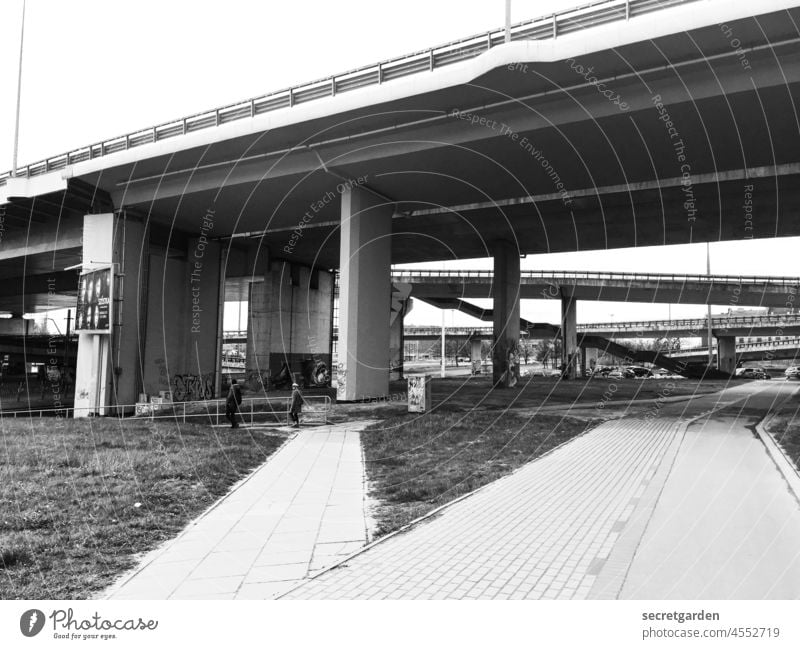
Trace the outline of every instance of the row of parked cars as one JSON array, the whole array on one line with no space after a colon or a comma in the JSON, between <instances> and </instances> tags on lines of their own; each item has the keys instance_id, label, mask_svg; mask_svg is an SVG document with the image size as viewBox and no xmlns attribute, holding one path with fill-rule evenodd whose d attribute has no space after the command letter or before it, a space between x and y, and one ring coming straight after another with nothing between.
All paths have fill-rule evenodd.
<instances>
[{"instance_id":1,"label":"row of parked cars","mask_svg":"<svg viewBox=\"0 0 800 649\"><path fill-rule=\"evenodd\" d=\"M786 369L784 373L787 379L800 379L800 366L791 366Z\"/></svg>"},{"instance_id":2,"label":"row of parked cars","mask_svg":"<svg viewBox=\"0 0 800 649\"><path fill-rule=\"evenodd\" d=\"M641 366L630 365L628 366L598 366L594 368L593 376L600 376L610 378L658 379L683 379L684 377L670 372L662 368L652 370Z\"/></svg>"}]
</instances>

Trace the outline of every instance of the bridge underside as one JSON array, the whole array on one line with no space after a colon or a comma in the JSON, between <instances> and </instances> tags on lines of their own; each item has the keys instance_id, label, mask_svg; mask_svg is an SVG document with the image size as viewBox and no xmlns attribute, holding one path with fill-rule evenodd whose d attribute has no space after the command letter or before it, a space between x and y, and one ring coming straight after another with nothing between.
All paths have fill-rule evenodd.
<instances>
[{"instance_id":1,"label":"bridge underside","mask_svg":"<svg viewBox=\"0 0 800 649\"><path fill-rule=\"evenodd\" d=\"M312 102L78 163L47 175L48 192L34 191L41 179L11 179L3 190L10 218L23 226L0 254L0 307L16 313L70 304L76 282L67 269L74 264L127 263L125 318L131 323L156 316L132 303L133 295L145 306L160 293L186 328L194 298L189 285L197 243L214 239L214 263L206 257L205 302L210 303L196 375L210 370L225 277L254 278L276 272L276 285L303 289L298 268L342 269L342 302L353 349L348 383L352 393L366 398L383 393L383 382L363 381L366 372L382 372L389 356L356 333L388 340L388 322L360 307L390 302L389 264L495 256L495 268L507 270L503 286L506 307L495 312L496 339L514 337L518 319L516 255L800 235L800 122L795 108L800 102L800 49L796 29L800 8L728 21L747 63L718 24L720 4L698 2L640 19L643 30L610 24L544 41L517 42L495 48L478 58L409 78ZM154 363L174 347L183 373L196 351L188 340L171 345L166 336L143 351L123 336L129 364ZM86 378L94 362L103 362L108 386L119 378L131 395L148 377L120 374L109 350L99 345L90 357L87 337L81 348ZM574 339L574 301L589 298L560 285L555 296L569 315L562 324ZM108 215L102 241L90 249L80 239L98 213ZM266 282L260 299L265 312L273 297ZM120 223L143 240L121 239ZM619 99L615 102L598 88L599 80ZM737 3L725 11L744 16ZM294 317L293 296L285 312ZM367 264L362 248L373 250Z\"/></svg>"},{"instance_id":2,"label":"bridge underside","mask_svg":"<svg viewBox=\"0 0 800 649\"><path fill-rule=\"evenodd\" d=\"M562 62L537 61L537 43L528 44L528 60L491 69L472 81L387 102L166 155L156 155L81 175L82 181L111 197L116 209L124 209L172 232L193 233L207 208L216 210L215 237L260 235L273 256L324 268L338 268L342 183L355 182L381 194L397 206L391 226L393 263L490 256L491 241L507 239L524 254L800 235L800 164L797 157L800 135L795 107L800 103L800 55L793 26L800 20L800 9L729 22L747 55L747 71L718 25L599 51ZM608 99L578 71L587 68L625 101L626 111ZM292 232L307 213L301 237L290 246ZM19 199L18 207L24 213L29 206Z\"/></svg>"}]
</instances>

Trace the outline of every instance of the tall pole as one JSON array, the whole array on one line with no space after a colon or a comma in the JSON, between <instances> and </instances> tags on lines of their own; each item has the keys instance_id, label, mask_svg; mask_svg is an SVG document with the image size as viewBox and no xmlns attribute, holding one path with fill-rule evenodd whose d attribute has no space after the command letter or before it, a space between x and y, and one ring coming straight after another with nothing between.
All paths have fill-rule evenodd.
<instances>
[{"instance_id":1,"label":"tall pole","mask_svg":"<svg viewBox=\"0 0 800 649\"><path fill-rule=\"evenodd\" d=\"M506 0L505 5L505 43L509 43L511 40L511 0Z\"/></svg>"},{"instance_id":2,"label":"tall pole","mask_svg":"<svg viewBox=\"0 0 800 649\"><path fill-rule=\"evenodd\" d=\"M16 104L15 130L14 137L12 165L12 169L11 173L12 177L17 177L18 148L20 112L21 94L22 65L23 55L24 32L25 12L25 0L23 0L22 21L21 27L20 46L18 73L18 80Z\"/></svg>"},{"instance_id":3,"label":"tall pole","mask_svg":"<svg viewBox=\"0 0 800 649\"><path fill-rule=\"evenodd\" d=\"M707 306L707 335L708 357L708 367L711 369L713 361L712 338L711 304L710 305L710 300ZM707 274L710 282L711 271L710 256L710 242L707 242ZM710 290L709 292L709 299L710 297Z\"/></svg>"}]
</instances>

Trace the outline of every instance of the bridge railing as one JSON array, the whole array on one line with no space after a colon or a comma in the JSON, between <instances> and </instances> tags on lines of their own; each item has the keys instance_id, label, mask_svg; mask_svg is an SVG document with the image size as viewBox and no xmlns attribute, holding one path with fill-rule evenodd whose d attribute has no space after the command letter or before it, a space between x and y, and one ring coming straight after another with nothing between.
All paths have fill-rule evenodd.
<instances>
[{"instance_id":1,"label":"bridge railing","mask_svg":"<svg viewBox=\"0 0 800 649\"><path fill-rule=\"evenodd\" d=\"M580 271L546 271L524 270L520 272L521 281L538 279L558 282L570 282L578 280L588 280L674 282L695 282L709 284L743 285L748 284L766 284L796 288L800 287L800 277L744 275L740 276L730 275L679 274L659 273ZM493 281L493 270L393 269L391 273L393 281L425 281L484 280Z\"/></svg>"},{"instance_id":2,"label":"bridge railing","mask_svg":"<svg viewBox=\"0 0 800 649\"><path fill-rule=\"evenodd\" d=\"M701 329L707 327L707 318L699 319L685 319L596 323L577 324L578 331L592 331L607 330L620 331L650 329L662 330L677 329ZM785 315L745 316L719 317L712 317L712 329L728 329L795 326L800 325L800 315Z\"/></svg>"},{"instance_id":3,"label":"bridge railing","mask_svg":"<svg viewBox=\"0 0 800 649\"><path fill-rule=\"evenodd\" d=\"M274 92L247 100L160 124L86 146L17 169L17 177L35 176L65 168L70 165L235 121L254 117L264 113L370 86L384 83L391 80L425 72L475 57L504 42L505 36L504 29L496 29L438 46ZM564 34L700 0L602 0L512 25L511 40L549 39ZM12 173L0 173L0 186L4 185Z\"/></svg>"},{"instance_id":4,"label":"bridge railing","mask_svg":"<svg viewBox=\"0 0 800 649\"><path fill-rule=\"evenodd\" d=\"M798 353L800 356L800 337L795 337L777 341L770 341L742 343L736 345L736 349L737 353L753 350L766 349L774 350L777 349L787 349L798 348ZM708 346L698 346L673 350L670 356L680 356L686 354L699 354L708 352ZM714 345L711 350L715 352L718 348Z\"/></svg>"}]
</instances>

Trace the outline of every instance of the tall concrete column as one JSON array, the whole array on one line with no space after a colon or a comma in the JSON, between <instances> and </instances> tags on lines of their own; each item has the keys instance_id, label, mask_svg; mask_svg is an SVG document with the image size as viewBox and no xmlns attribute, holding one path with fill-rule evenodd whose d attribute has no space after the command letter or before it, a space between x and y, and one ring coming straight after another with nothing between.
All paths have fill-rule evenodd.
<instances>
[{"instance_id":1,"label":"tall concrete column","mask_svg":"<svg viewBox=\"0 0 800 649\"><path fill-rule=\"evenodd\" d=\"M136 402L142 379L141 367L144 333L142 301L146 294L145 285L148 250L146 225L122 215L109 213L84 216L83 247L83 270L111 265L113 279L112 332L107 334L79 334L75 384L75 417L84 417L91 414L108 414L112 405L130 405Z\"/></svg>"},{"instance_id":2,"label":"tall concrete column","mask_svg":"<svg viewBox=\"0 0 800 649\"><path fill-rule=\"evenodd\" d=\"M472 336L469 341L470 345L470 360L473 373L477 373L481 370L482 360L482 340L477 336Z\"/></svg>"},{"instance_id":3,"label":"tall concrete column","mask_svg":"<svg viewBox=\"0 0 800 649\"><path fill-rule=\"evenodd\" d=\"M261 281L248 282L248 299L247 331L245 364L248 375L253 373L265 376L269 374L269 366L271 346L272 286L272 278L269 271Z\"/></svg>"},{"instance_id":4,"label":"tall concrete column","mask_svg":"<svg viewBox=\"0 0 800 649\"><path fill-rule=\"evenodd\" d=\"M491 246L494 262L494 281L493 336L494 340L493 355L493 386L498 387L513 387L519 379L520 298L520 258L517 246L507 241L497 241ZM512 363L508 362L511 357Z\"/></svg>"},{"instance_id":5,"label":"tall concrete column","mask_svg":"<svg viewBox=\"0 0 800 649\"><path fill-rule=\"evenodd\" d=\"M388 395L389 381L389 313L391 285L390 271L391 255L391 231L394 206L362 188L346 188L341 197L339 333L337 379L337 399L341 401L353 401Z\"/></svg>"},{"instance_id":6,"label":"tall concrete column","mask_svg":"<svg viewBox=\"0 0 800 649\"><path fill-rule=\"evenodd\" d=\"M718 336L717 341L718 369L732 375L735 373L736 365L736 340L735 336Z\"/></svg>"},{"instance_id":7,"label":"tall concrete column","mask_svg":"<svg viewBox=\"0 0 800 649\"><path fill-rule=\"evenodd\" d=\"M561 327L562 349L562 364L565 365L565 378L574 379L577 374L578 358L577 329L577 300L567 293L562 288L561 297Z\"/></svg>"}]
</instances>

